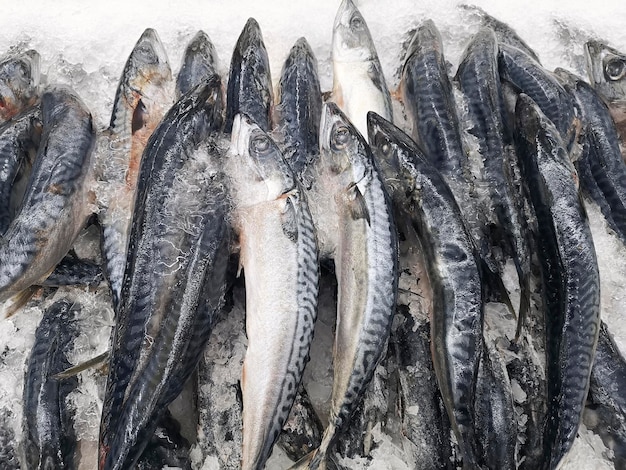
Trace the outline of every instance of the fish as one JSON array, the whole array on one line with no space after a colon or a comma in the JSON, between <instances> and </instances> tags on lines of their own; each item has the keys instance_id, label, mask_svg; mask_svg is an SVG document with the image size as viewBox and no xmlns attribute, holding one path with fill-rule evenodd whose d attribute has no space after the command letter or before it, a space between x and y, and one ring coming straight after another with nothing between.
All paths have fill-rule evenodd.
<instances>
[{"instance_id":1,"label":"fish","mask_svg":"<svg viewBox=\"0 0 626 470\"><path fill-rule=\"evenodd\" d=\"M90 202L93 198L87 183L95 137L91 114L76 93L67 87L53 86L44 91L41 100L41 110L43 131L40 144L21 205L0 242L0 302L19 294L45 278L66 254L93 211L93 206Z\"/></svg>"},{"instance_id":2,"label":"fish","mask_svg":"<svg viewBox=\"0 0 626 470\"><path fill-rule=\"evenodd\" d=\"M284 156L294 173L306 190L310 186L312 181L307 180L307 169L315 159L319 157L319 126L323 101L319 81L317 60L308 42L302 37L297 40L284 63L277 89L277 103L274 109L277 130L283 137L282 151Z\"/></svg>"},{"instance_id":3,"label":"fish","mask_svg":"<svg viewBox=\"0 0 626 470\"><path fill-rule=\"evenodd\" d=\"M516 108L516 140L524 173L537 220L537 245L542 274L545 325L546 373L548 410L544 430L544 460L542 468L554 469L571 448L582 418L600 326L600 286L597 260L584 206L580 197L577 176L559 132L530 97L521 93Z\"/></svg>"},{"instance_id":4,"label":"fish","mask_svg":"<svg viewBox=\"0 0 626 470\"><path fill-rule=\"evenodd\" d=\"M556 73L561 77L567 90L571 92L577 104L577 109L580 114L581 126L579 141L582 147L581 155L574 161L580 180L580 184L585 194L599 206L604 217L609 225L616 233L623 243L626 243L626 163L623 159L620 151L618 134L607 107L598 94L591 86L578 77L562 69L557 69Z\"/></svg>"},{"instance_id":5,"label":"fish","mask_svg":"<svg viewBox=\"0 0 626 470\"><path fill-rule=\"evenodd\" d=\"M30 50L16 55L5 57L0 61L0 124L5 122L29 108L39 101L40 97L40 56L38 52L34 50Z\"/></svg>"},{"instance_id":6,"label":"fish","mask_svg":"<svg viewBox=\"0 0 626 470\"><path fill-rule=\"evenodd\" d=\"M24 408L24 450L26 467L36 469L73 468L76 443L73 425L73 414L68 407L66 401L70 393L78 387L78 377L73 377L58 381L51 376L65 369L70 365L68 358L79 332L73 320L82 307L66 299L60 299L46 309L35 333L35 341L30 354L24 382L23 398Z\"/></svg>"},{"instance_id":7,"label":"fish","mask_svg":"<svg viewBox=\"0 0 626 470\"><path fill-rule=\"evenodd\" d=\"M176 85L176 96L178 99L192 89L206 77L214 75L219 75L218 70L219 63L216 50L208 35L204 31L199 30L189 43L183 55L183 61L177 76Z\"/></svg>"},{"instance_id":8,"label":"fish","mask_svg":"<svg viewBox=\"0 0 626 470\"><path fill-rule=\"evenodd\" d=\"M319 289L319 275L317 245L313 223L304 194L298 186L296 178L274 142L252 119L243 113L234 118L230 148L225 158L225 167L231 181L235 208L233 218L240 248L240 266L244 272L246 288L246 331L248 342L241 377L243 401L243 436L241 468L245 470L263 468L282 429L294 401L308 357L317 311L317 300Z\"/></svg>"},{"instance_id":9,"label":"fish","mask_svg":"<svg viewBox=\"0 0 626 470\"><path fill-rule=\"evenodd\" d=\"M530 285L531 257L529 243L527 236L528 229L524 212L524 202L515 181L515 168L520 169L514 150L506 146L503 136L505 128L500 111L503 107L503 101L498 70L498 44L495 34L489 29L482 28L472 39L464 51L456 76L456 80L467 101L469 117L473 127L468 131L476 137L482 161L482 177L488 188L488 195L484 204L485 219L496 229L491 229L489 234L490 246L502 249L507 256L513 258L517 272L520 291L520 300L518 320L518 335L530 307Z\"/></svg>"},{"instance_id":10,"label":"fish","mask_svg":"<svg viewBox=\"0 0 626 470\"><path fill-rule=\"evenodd\" d=\"M189 454L190 444L181 434L180 424L174 419L168 410L159 421L158 425L139 461L136 466L137 470L152 470L156 468L173 467L187 470L191 470L191 466Z\"/></svg>"},{"instance_id":11,"label":"fish","mask_svg":"<svg viewBox=\"0 0 626 470\"><path fill-rule=\"evenodd\" d=\"M375 158L387 182L393 181L390 191L396 205L405 208L405 214L419 238L432 291L431 340L431 352L437 382L462 456L464 468L476 468L481 464L475 429L475 402L478 373L483 345L484 298L480 256L451 190L442 175L424 155L421 149L404 133L380 116L370 112L368 116L369 132Z\"/></svg>"},{"instance_id":12,"label":"fish","mask_svg":"<svg viewBox=\"0 0 626 470\"><path fill-rule=\"evenodd\" d=\"M160 414L178 394L195 367L210 333L215 313L222 303L229 240L229 229L225 219L229 210L227 192L216 149L212 148L209 137L222 128L221 80L213 75L185 95L170 109L148 141L141 164L129 244L129 252L122 291L121 306L113 333L112 346L100 428L99 469L127 468L135 463L153 432Z\"/></svg>"},{"instance_id":13,"label":"fish","mask_svg":"<svg viewBox=\"0 0 626 470\"><path fill-rule=\"evenodd\" d=\"M11 202L14 182L18 176L20 169L27 166L26 160L31 152L35 152L41 136L41 114L39 108L33 108L17 116L0 126L0 235L5 233L12 219Z\"/></svg>"},{"instance_id":14,"label":"fish","mask_svg":"<svg viewBox=\"0 0 626 470\"><path fill-rule=\"evenodd\" d=\"M320 143L321 157L317 163L318 171L315 193L309 192L312 200L317 193L327 193L332 205L326 209L331 215L326 223L334 228L334 237L329 240L335 246L331 249L338 286L337 319L333 353L333 383L329 421L324 433L320 447L297 463L293 468L325 469L333 446L337 440L341 429L347 426L360 403L377 366L385 354L396 302L398 281L397 236L390 201L366 141L335 103L326 103L323 108L320 129Z\"/></svg>"},{"instance_id":15,"label":"fish","mask_svg":"<svg viewBox=\"0 0 626 470\"><path fill-rule=\"evenodd\" d=\"M331 98L347 116L362 136L367 136L367 125L366 116L368 111L374 111L392 121L391 98L373 39L364 18L352 0L343 0L338 8L333 27L332 50L333 76L333 88Z\"/></svg>"},{"instance_id":16,"label":"fish","mask_svg":"<svg viewBox=\"0 0 626 470\"><path fill-rule=\"evenodd\" d=\"M249 18L238 39L232 55L227 90L227 101L224 131L230 134L235 116L240 113L245 113L264 131L269 132L274 126L272 117L273 91L269 60L259 25L254 18Z\"/></svg>"},{"instance_id":17,"label":"fish","mask_svg":"<svg viewBox=\"0 0 626 470\"><path fill-rule=\"evenodd\" d=\"M172 75L166 52L156 31L148 27L143 33L135 45L125 64L117 89L109 128L101 138L95 171L98 184L101 189L99 193L99 219L102 230L101 250L104 258L105 272L111 288L114 310L118 310L127 255L128 242L137 183L137 179L143 152L149 138L173 102L171 90Z\"/></svg>"}]
</instances>

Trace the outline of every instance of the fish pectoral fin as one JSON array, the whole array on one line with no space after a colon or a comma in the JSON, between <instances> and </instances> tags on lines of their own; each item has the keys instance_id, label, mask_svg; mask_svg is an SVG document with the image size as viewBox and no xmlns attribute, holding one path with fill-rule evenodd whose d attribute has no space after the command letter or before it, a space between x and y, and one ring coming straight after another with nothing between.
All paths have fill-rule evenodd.
<instances>
[{"instance_id":1,"label":"fish pectoral fin","mask_svg":"<svg viewBox=\"0 0 626 470\"><path fill-rule=\"evenodd\" d=\"M288 196L285 202L285 206L281 216L282 231L291 241L295 243L298 237L297 222L297 212L293 200L292 196Z\"/></svg>"},{"instance_id":2,"label":"fish pectoral fin","mask_svg":"<svg viewBox=\"0 0 626 470\"><path fill-rule=\"evenodd\" d=\"M77 375L81 372L88 369L97 367L101 367L107 364L109 359L110 351L108 350L103 353L93 358L81 363L64 370L52 376L53 379L58 380L66 379Z\"/></svg>"},{"instance_id":3,"label":"fish pectoral fin","mask_svg":"<svg viewBox=\"0 0 626 470\"><path fill-rule=\"evenodd\" d=\"M38 289L38 286L31 286L13 296L8 301L5 305L4 309L5 319L10 317L18 311L31 299Z\"/></svg>"},{"instance_id":4,"label":"fish pectoral fin","mask_svg":"<svg viewBox=\"0 0 626 470\"><path fill-rule=\"evenodd\" d=\"M314 450L300 459L294 465L289 468L289 470L305 470L309 468L309 464L310 464L317 451L318 450Z\"/></svg>"},{"instance_id":5,"label":"fish pectoral fin","mask_svg":"<svg viewBox=\"0 0 626 470\"><path fill-rule=\"evenodd\" d=\"M132 134L144 127L147 122L147 117L148 111L142 100L140 99L135 109L134 110L132 118L131 131Z\"/></svg>"},{"instance_id":6,"label":"fish pectoral fin","mask_svg":"<svg viewBox=\"0 0 626 470\"><path fill-rule=\"evenodd\" d=\"M352 183L348 189L349 201L348 207L351 215L354 220L357 220L362 218L366 220L369 227L370 223L370 217L368 209L364 198L356 183Z\"/></svg>"}]
</instances>

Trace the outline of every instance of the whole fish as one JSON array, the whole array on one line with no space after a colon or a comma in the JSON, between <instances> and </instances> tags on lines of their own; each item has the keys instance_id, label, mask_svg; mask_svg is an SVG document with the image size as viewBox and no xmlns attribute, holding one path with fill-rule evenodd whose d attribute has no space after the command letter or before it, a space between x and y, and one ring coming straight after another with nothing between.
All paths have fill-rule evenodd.
<instances>
[{"instance_id":1,"label":"whole fish","mask_svg":"<svg viewBox=\"0 0 626 470\"><path fill-rule=\"evenodd\" d=\"M6 122L37 102L39 98L40 70L40 56L38 52L34 50L29 50L20 54L3 58L0 62L0 123Z\"/></svg>"},{"instance_id":2,"label":"whole fish","mask_svg":"<svg viewBox=\"0 0 626 470\"><path fill-rule=\"evenodd\" d=\"M479 255L452 193L442 176L409 137L390 123L371 112L368 118L370 137L377 163L388 181L395 183L390 190L396 205L407 209L406 215L420 240L432 292L431 347L433 362L439 388L462 454L464 468L475 468L481 463L475 432L475 415L474 408L478 371L482 349L483 297Z\"/></svg>"},{"instance_id":3,"label":"whole fish","mask_svg":"<svg viewBox=\"0 0 626 470\"><path fill-rule=\"evenodd\" d=\"M129 253L118 318L113 334L112 348L100 430L100 469L126 468L136 462L155 428L159 415L181 390L184 383L196 366L211 329L214 314L221 304L228 253L228 229L225 220L228 209L227 195L219 163L214 155L215 150L206 147L205 141L211 133L221 128L222 120L221 83L218 77L212 76L178 101L167 114L148 142L141 166L129 245Z\"/></svg>"},{"instance_id":4,"label":"whole fish","mask_svg":"<svg viewBox=\"0 0 626 470\"><path fill-rule=\"evenodd\" d=\"M106 274L111 287L114 309L118 310L126 261L129 236L138 175L143 151L150 136L172 103L171 90L171 71L165 50L155 30L146 29L135 45L125 65L116 93L110 125L102 139L106 148L99 153L96 169L96 178L101 186L100 203L104 206L101 210L99 216L102 229L102 249Z\"/></svg>"},{"instance_id":5,"label":"whole fish","mask_svg":"<svg viewBox=\"0 0 626 470\"><path fill-rule=\"evenodd\" d=\"M66 403L69 394L78 387L78 378L74 377L59 381L51 376L68 368L70 364L67 357L73 346L74 339L78 336L78 330L73 323L76 314L81 307L63 298L48 307L35 333L35 341L29 359L24 384L23 400L24 404L24 446L27 469L49 469L74 468L74 453L76 446L72 415Z\"/></svg>"},{"instance_id":6,"label":"whole fish","mask_svg":"<svg viewBox=\"0 0 626 470\"><path fill-rule=\"evenodd\" d=\"M263 130L268 132L273 128L272 115L273 90L270 71L269 60L259 25L254 18L249 18L236 44L231 60L229 78L227 86L227 96L226 117L224 129L227 133L231 132L234 118L238 113L246 113Z\"/></svg>"},{"instance_id":7,"label":"whole fish","mask_svg":"<svg viewBox=\"0 0 626 470\"><path fill-rule=\"evenodd\" d=\"M592 40L585 43L585 54L587 61L587 68L590 82L593 87L606 103L609 109L619 135L622 157L626 162L626 54L619 51L599 41Z\"/></svg>"},{"instance_id":8,"label":"whole fish","mask_svg":"<svg viewBox=\"0 0 626 470\"><path fill-rule=\"evenodd\" d=\"M555 127L528 96L521 94L516 109L516 138L537 221L538 255L542 269L546 346L546 380L548 387L548 409L544 432L544 457L543 468L554 469L571 447L581 422L600 325L600 287L597 261L585 210L578 192L577 177L559 133Z\"/></svg>"},{"instance_id":9,"label":"whole fish","mask_svg":"<svg viewBox=\"0 0 626 470\"><path fill-rule=\"evenodd\" d=\"M233 123L231 147L226 157L225 166L232 182L234 205L234 227L239 237L240 261L246 280L246 331L248 342L242 373L241 383L243 395L243 432L242 469L262 469L281 431L294 401L308 357L316 317L319 282L317 247L313 223L304 195L298 186L295 177L276 145L263 130L244 114L238 114Z\"/></svg>"},{"instance_id":10,"label":"whole fish","mask_svg":"<svg viewBox=\"0 0 626 470\"><path fill-rule=\"evenodd\" d=\"M327 456L338 437L339 431L349 423L351 417L360 403L377 366L384 354L389 336L397 292L397 240L390 202L368 146L356 129L334 103L326 103L323 108L320 129L321 157L317 164L317 177L311 198L320 193L326 193L329 203L327 224L334 228L334 236L330 238L338 287L337 320L333 356L333 386L329 422L319 448L297 464L296 468L325 469Z\"/></svg>"},{"instance_id":11,"label":"whole fish","mask_svg":"<svg viewBox=\"0 0 626 470\"><path fill-rule=\"evenodd\" d=\"M91 214L90 194L86 182L95 137L91 115L80 99L72 90L62 87L52 87L43 93L41 107L43 132L40 144L20 208L0 242L0 302L18 294L46 277L69 250Z\"/></svg>"},{"instance_id":12,"label":"whole fish","mask_svg":"<svg viewBox=\"0 0 626 470\"><path fill-rule=\"evenodd\" d=\"M367 136L367 111L374 111L392 121L392 108L390 95L374 43L364 18L352 0L343 0L338 9L333 26L332 53L333 71L333 84L332 99L346 115L363 136Z\"/></svg>"},{"instance_id":13,"label":"whole fish","mask_svg":"<svg viewBox=\"0 0 626 470\"><path fill-rule=\"evenodd\" d=\"M275 110L277 131L283 136L283 153L288 163L297 177L306 188L310 187L311 182L304 177L308 166L319 156L319 126L321 117L322 99L318 74L317 60L305 38L299 38L290 51L283 67L277 90L277 103Z\"/></svg>"},{"instance_id":14,"label":"whole fish","mask_svg":"<svg viewBox=\"0 0 626 470\"><path fill-rule=\"evenodd\" d=\"M30 151L36 151L36 147L41 135L41 113L37 107L32 109L0 126L0 235L4 234L11 221L11 203L13 184L21 167L27 166L26 160Z\"/></svg>"},{"instance_id":15,"label":"whole fish","mask_svg":"<svg viewBox=\"0 0 626 470\"><path fill-rule=\"evenodd\" d=\"M218 59L216 50L206 32L199 30L189 43L183 55L183 61L176 80L176 97L179 98L199 84L204 78L214 75L219 75L218 70Z\"/></svg>"},{"instance_id":16,"label":"whole fish","mask_svg":"<svg viewBox=\"0 0 626 470\"><path fill-rule=\"evenodd\" d=\"M588 84L578 77L562 69L558 69L554 72L559 76L567 90L571 92L576 101L581 123L581 131L579 139L582 146L582 153L574 162L580 178L580 182L584 191L600 208L610 227L615 231L622 241L626 244L626 164L623 159L619 147L619 140L616 129L606 105L595 90Z\"/></svg>"}]
</instances>

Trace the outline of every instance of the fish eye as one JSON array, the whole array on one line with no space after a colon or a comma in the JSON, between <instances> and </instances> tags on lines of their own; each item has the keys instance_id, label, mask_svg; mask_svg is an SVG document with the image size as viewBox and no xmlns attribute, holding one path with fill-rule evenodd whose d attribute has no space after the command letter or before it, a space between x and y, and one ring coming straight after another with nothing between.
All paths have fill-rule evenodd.
<instances>
[{"instance_id":1,"label":"fish eye","mask_svg":"<svg viewBox=\"0 0 626 470\"><path fill-rule=\"evenodd\" d=\"M359 30L363 29L364 24L363 20L360 16L356 15L351 19L350 24L351 28L355 30Z\"/></svg>"},{"instance_id":2,"label":"fish eye","mask_svg":"<svg viewBox=\"0 0 626 470\"><path fill-rule=\"evenodd\" d=\"M606 63L605 68L605 74L608 79L614 81L618 80L624 77L626 71L624 65L624 61L620 59L615 58Z\"/></svg>"},{"instance_id":3,"label":"fish eye","mask_svg":"<svg viewBox=\"0 0 626 470\"><path fill-rule=\"evenodd\" d=\"M257 156L261 156L266 155L269 151L271 147L269 139L266 135L258 135L251 140L250 145L250 152Z\"/></svg>"},{"instance_id":4,"label":"fish eye","mask_svg":"<svg viewBox=\"0 0 626 470\"><path fill-rule=\"evenodd\" d=\"M150 63L158 63L158 58L154 52L153 52L152 48L144 45L140 47L137 51L144 61Z\"/></svg>"},{"instance_id":5,"label":"fish eye","mask_svg":"<svg viewBox=\"0 0 626 470\"><path fill-rule=\"evenodd\" d=\"M382 144L380 148L383 155L386 156L390 155L391 151L391 143L390 145L389 141L385 140Z\"/></svg>"},{"instance_id":6,"label":"fish eye","mask_svg":"<svg viewBox=\"0 0 626 470\"><path fill-rule=\"evenodd\" d=\"M346 146L349 141L349 129L343 125L338 125L333 131L331 139L332 148L335 150L340 150L346 147Z\"/></svg>"}]
</instances>

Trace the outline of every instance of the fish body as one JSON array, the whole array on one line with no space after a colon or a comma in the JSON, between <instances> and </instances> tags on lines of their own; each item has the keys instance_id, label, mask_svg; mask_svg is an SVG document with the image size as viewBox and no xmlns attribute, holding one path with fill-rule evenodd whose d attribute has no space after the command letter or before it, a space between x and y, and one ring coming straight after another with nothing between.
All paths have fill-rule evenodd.
<instances>
[{"instance_id":1,"label":"fish body","mask_svg":"<svg viewBox=\"0 0 626 470\"><path fill-rule=\"evenodd\" d=\"M334 20L332 46L333 78L333 86L332 99L338 105L362 135L367 136L367 124L366 117L368 111L374 111L392 121L391 97L388 90L375 46L367 25L362 15L351 0L342 0Z\"/></svg>"},{"instance_id":2,"label":"fish body","mask_svg":"<svg viewBox=\"0 0 626 470\"><path fill-rule=\"evenodd\" d=\"M452 193L442 176L407 135L385 120L371 113L369 117L370 138L377 161L391 186L390 191L397 205L404 208L412 226L419 237L432 290L431 349L434 368L443 400L463 458L464 468L476 468L480 463L475 432L475 416L474 407L478 372L482 350L483 298L479 255Z\"/></svg>"},{"instance_id":3,"label":"fish body","mask_svg":"<svg viewBox=\"0 0 626 470\"><path fill-rule=\"evenodd\" d=\"M294 401L308 357L316 317L319 282L317 246L313 223L305 198L298 186L295 177L276 145L262 129L247 116L240 114L234 119L231 145L225 164L232 181L235 204L234 223L239 237L240 261L246 280L246 331L248 342L242 373L243 413L243 434L242 469L262 469L282 429Z\"/></svg>"},{"instance_id":4,"label":"fish body","mask_svg":"<svg viewBox=\"0 0 626 470\"><path fill-rule=\"evenodd\" d=\"M176 96L179 98L199 84L204 78L214 75L219 75L218 70L218 57L214 46L207 34L200 30L196 34L189 43L184 53L182 64L177 77L176 84Z\"/></svg>"},{"instance_id":5,"label":"fish body","mask_svg":"<svg viewBox=\"0 0 626 470\"><path fill-rule=\"evenodd\" d=\"M138 176L142 155L148 139L172 103L171 90L172 76L166 52L155 30L146 29L135 45L126 63L120 79L115 98L109 129L102 138L106 147L102 152L98 152L100 157L96 167L96 177L101 188L99 202L103 206L99 215L102 231L102 252L104 256L106 275L110 283L115 311L119 307L130 229Z\"/></svg>"},{"instance_id":6,"label":"fish body","mask_svg":"<svg viewBox=\"0 0 626 470\"><path fill-rule=\"evenodd\" d=\"M537 219L538 233L537 242L542 271L545 320L546 376L548 394L548 409L544 432L544 468L554 469L571 447L581 422L600 325L600 287L597 261L585 210L579 195L576 175L558 131L528 96L520 95L516 111L517 140L526 180Z\"/></svg>"},{"instance_id":7,"label":"fish body","mask_svg":"<svg viewBox=\"0 0 626 470\"><path fill-rule=\"evenodd\" d=\"M91 213L89 201L89 189L86 184L95 138L91 115L80 99L72 90L62 87L52 87L43 94L41 107L43 132L40 144L21 205L0 243L0 300L5 300L45 278L69 250Z\"/></svg>"},{"instance_id":8,"label":"fish body","mask_svg":"<svg viewBox=\"0 0 626 470\"><path fill-rule=\"evenodd\" d=\"M221 171L215 155L204 143L211 133L222 128L221 81L215 76L208 79L182 98L167 114L148 142L139 177L129 247L129 253L118 318L114 332L100 433L100 468L126 468L136 461L154 430L159 415L180 390L195 366L189 363L199 358L212 324L213 315L221 303L227 255L228 228L224 220L228 210L226 192Z\"/></svg>"},{"instance_id":9,"label":"fish body","mask_svg":"<svg viewBox=\"0 0 626 470\"><path fill-rule=\"evenodd\" d=\"M263 130L267 132L273 128L272 112L273 90L268 56L259 25L255 19L249 18L237 42L231 60L229 78L227 86L227 99L225 127L224 132L231 132L234 118L238 113L246 113Z\"/></svg>"},{"instance_id":10,"label":"fish body","mask_svg":"<svg viewBox=\"0 0 626 470\"><path fill-rule=\"evenodd\" d=\"M53 375L68 368L70 364L67 357L71 350L74 340L78 335L78 330L73 323L76 313L81 308L64 299L48 307L35 333L35 341L29 359L24 384L24 446L27 468L47 470L66 468L73 468L74 454L76 444L71 413L67 405L68 395L79 386L77 377L57 381Z\"/></svg>"},{"instance_id":11,"label":"fish body","mask_svg":"<svg viewBox=\"0 0 626 470\"><path fill-rule=\"evenodd\" d=\"M40 56L38 52L34 50L30 50L21 54L4 58L0 62L0 123L4 123L36 103L39 99L40 71Z\"/></svg>"},{"instance_id":12,"label":"fish body","mask_svg":"<svg viewBox=\"0 0 626 470\"><path fill-rule=\"evenodd\" d=\"M306 188L311 184L304 180L305 171L312 161L319 156L319 126L321 117L322 99L318 74L317 60L310 46L305 38L299 38L292 48L284 64L277 90L277 104L275 108L277 130L284 136L283 153L294 173Z\"/></svg>"}]
</instances>

